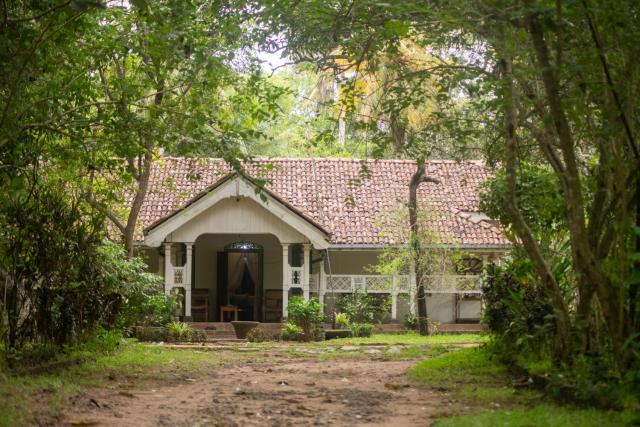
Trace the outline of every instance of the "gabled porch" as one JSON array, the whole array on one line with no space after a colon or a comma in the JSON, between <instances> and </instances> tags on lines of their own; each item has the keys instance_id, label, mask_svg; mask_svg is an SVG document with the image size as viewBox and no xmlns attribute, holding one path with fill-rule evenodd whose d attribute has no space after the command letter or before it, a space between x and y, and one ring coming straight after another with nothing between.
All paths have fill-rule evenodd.
<instances>
[{"instance_id":1,"label":"gabled porch","mask_svg":"<svg viewBox=\"0 0 640 427\"><path fill-rule=\"evenodd\" d=\"M322 258L310 243L280 243L275 236L268 234L245 234L239 235L217 234L206 234L198 237L194 243L164 243L164 262L165 292L180 291L184 296L184 319L188 321L209 322L227 322L233 320L248 320L264 322L279 322L286 318L288 299L294 295L299 295L307 299L312 295L320 297L318 290L318 280L320 265L312 265L312 253L318 263Z\"/></svg>"},{"instance_id":2,"label":"gabled porch","mask_svg":"<svg viewBox=\"0 0 640 427\"><path fill-rule=\"evenodd\" d=\"M165 292L180 291L184 296L184 320L192 320L196 313L203 321L227 321L233 318L260 321L280 321L286 317L289 296L297 294L309 299L314 262L322 259L319 252L329 246L328 233L317 224L267 190L258 188L252 180L236 175L229 175L189 201L185 206L153 224L145 230L145 245L158 247L158 269L165 278Z\"/></svg>"}]
</instances>

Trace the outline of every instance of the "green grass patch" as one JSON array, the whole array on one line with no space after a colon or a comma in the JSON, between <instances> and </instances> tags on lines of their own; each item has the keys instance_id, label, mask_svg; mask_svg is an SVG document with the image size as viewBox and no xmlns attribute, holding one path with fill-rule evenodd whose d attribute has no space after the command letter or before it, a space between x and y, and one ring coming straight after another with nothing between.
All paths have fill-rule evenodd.
<instances>
[{"instance_id":1,"label":"green grass patch","mask_svg":"<svg viewBox=\"0 0 640 427\"><path fill-rule=\"evenodd\" d=\"M464 402L465 406L476 409L476 413L450 416L445 412L435 425L439 427L466 426L489 427L507 426L511 427L564 426L615 426L638 425L640 418L633 411L618 412L554 405L551 401L545 402L545 397L541 392L528 389L515 389L512 384L512 379L505 366L495 360L485 347L459 349L421 362L410 370L410 377L424 386L438 390L450 392L451 396Z\"/></svg>"},{"instance_id":2,"label":"green grass patch","mask_svg":"<svg viewBox=\"0 0 640 427\"><path fill-rule=\"evenodd\" d=\"M485 410L478 413L463 415L440 419L435 423L436 427L532 427L544 426L565 427L597 427L637 425L640 420L639 416L630 412L624 412L602 411L594 409L582 409L545 404L527 408L492 410Z\"/></svg>"},{"instance_id":3,"label":"green grass patch","mask_svg":"<svg viewBox=\"0 0 640 427\"><path fill-rule=\"evenodd\" d=\"M410 371L410 376L418 382L428 387L451 392L454 397L468 401L486 404L490 403L508 405L527 404L541 397L537 391L514 389L505 366L492 359L490 353L483 348L466 348L449 352L438 357L426 360L413 367Z\"/></svg>"},{"instance_id":4,"label":"green grass patch","mask_svg":"<svg viewBox=\"0 0 640 427\"><path fill-rule=\"evenodd\" d=\"M488 341L488 336L477 334L439 334L427 336L422 336L415 332L409 332L404 334L374 334L370 337L364 338L342 338L323 341L322 344L331 346L336 345L360 344L413 345L453 344L484 343Z\"/></svg>"},{"instance_id":5,"label":"green grass patch","mask_svg":"<svg viewBox=\"0 0 640 427\"><path fill-rule=\"evenodd\" d=\"M224 356L217 352L204 352L189 350L175 350L153 345L146 345L124 340L116 350L104 354L82 355L86 359L79 364L50 373L37 375L17 375L0 371L0 426L13 426L33 423L35 416L51 416L71 396L88 387L100 386L106 383L115 384L123 388L134 388L140 386L144 381L153 380L179 379L197 372L209 371L220 365ZM235 358L239 357L237 353L229 352Z\"/></svg>"}]
</instances>

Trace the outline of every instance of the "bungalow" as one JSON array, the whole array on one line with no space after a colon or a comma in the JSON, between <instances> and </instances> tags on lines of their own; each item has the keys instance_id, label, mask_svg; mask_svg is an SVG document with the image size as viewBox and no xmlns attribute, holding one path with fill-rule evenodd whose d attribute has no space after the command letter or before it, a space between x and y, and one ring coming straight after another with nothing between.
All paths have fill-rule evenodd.
<instances>
[{"instance_id":1,"label":"bungalow","mask_svg":"<svg viewBox=\"0 0 640 427\"><path fill-rule=\"evenodd\" d=\"M287 317L288 300L293 295L319 298L329 313L341 295L359 290L391 297L390 321L401 321L405 314L415 311L415 277L411 273L388 276L373 273L371 268L386 247L405 244L382 230L381 216L408 201L408 184L416 167L415 162L406 160L304 159L283 158L253 160L245 165L246 175L236 174L223 160L162 157L153 167L148 194L140 214L141 231L137 237L140 250L146 255L149 268L164 277L166 292L179 291L184 295L184 316L187 320L213 322L235 319L277 322ZM464 271L449 270L430 278L428 288L428 307L431 319L438 322L450 323L479 318L481 304L478 272L483 264L500 258L509 246L498 224L479 212L478 187L490 174L479 161L451 161L437 160L428 162L427 173L440 182L421 184L418 195L437 213L426 226L443 237L442 244L461 249L468 254Z\"/></svg>"}]
</instances>

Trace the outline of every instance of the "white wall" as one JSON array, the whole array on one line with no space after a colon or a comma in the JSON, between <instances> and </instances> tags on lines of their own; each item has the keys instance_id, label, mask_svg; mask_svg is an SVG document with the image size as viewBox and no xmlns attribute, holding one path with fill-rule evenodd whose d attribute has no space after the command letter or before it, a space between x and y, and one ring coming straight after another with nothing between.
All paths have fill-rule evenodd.
<instances>
[{"instance_id":1,"label":"white wall","mask_svg":"<svg viewBox=\"0 0 640 427\"><path fill-rule=\"evenodd\" d=\"M167 236L167 241L180 242L194 242L200 235L221 233L234 234L260 234L269 233L277 237L281 242L298 243L309 241L305 237L279 218L257 203L249 198L240 197L231 199L224 199L187 222Z\"/></svg>"},{"instance_id":2,"label":"white wall","mask_svg":"<svg viewBox=\"0 0 640 427\"><path fill-rule=\"evenodd\" d=\"M382 252L378 250L329 250L329 261L325 261L325 271L329 274L376 274L368 269L368 266L378 264L378 256Z\"/></svg>"}]
</instances>

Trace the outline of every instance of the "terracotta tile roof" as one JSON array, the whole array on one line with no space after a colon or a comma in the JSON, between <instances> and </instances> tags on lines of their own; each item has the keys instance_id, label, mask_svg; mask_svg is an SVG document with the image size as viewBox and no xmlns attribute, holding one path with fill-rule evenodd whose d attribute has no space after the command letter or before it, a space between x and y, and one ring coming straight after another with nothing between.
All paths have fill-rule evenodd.
<instances>
[{"instance_id":1,"label":"terracotta tile roof","mask_svg":"<svg viewBox=\"0 0 640 427\"><path fill-rule=\"evenodd\" d=\"M381 217L408 200L408 183L415 169L415 162L404 160L367 160L324 158L320 159L258 158L245 165L248 175L254 178L268 180L267 189L307 218L318 224L331 234L331 243L339 245L376 245L397 243L381 230ZM442 240L456 244L480 246L509 245L500 228L479 212L478 186L491 174L479 161L439 161L428 162L427 174L438 179L440 184L425 183L420 186L420 197L437 212L428 219L430 228L442 236ZM232 172L229 166L221 159L201 159L164 157L155 163L151 178L149 192L141 211L139 221L143 229L182 208L192 199Z\"/></svg>"}]
</instances>

